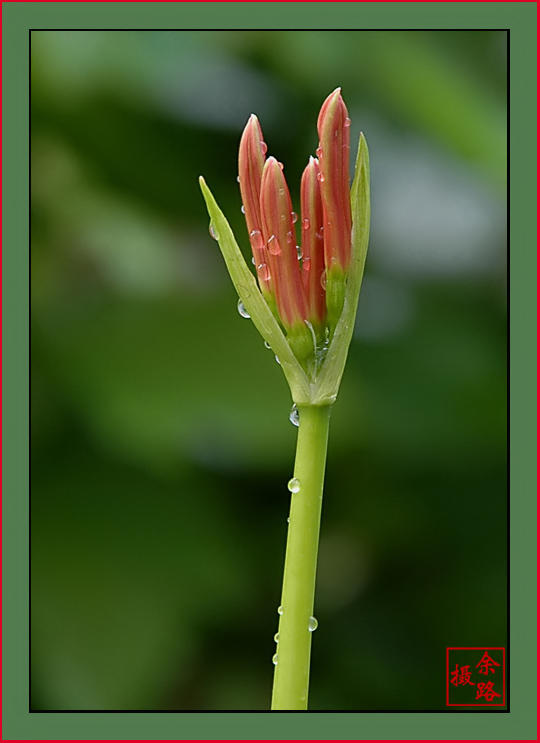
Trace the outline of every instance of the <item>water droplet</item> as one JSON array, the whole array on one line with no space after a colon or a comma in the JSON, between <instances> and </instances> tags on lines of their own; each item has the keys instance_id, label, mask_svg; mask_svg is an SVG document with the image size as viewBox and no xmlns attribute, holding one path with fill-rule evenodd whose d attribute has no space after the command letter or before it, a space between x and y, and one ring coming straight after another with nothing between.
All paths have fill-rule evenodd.
<instances>
[{"instance_id":1,"label":"water droplet","mask_svg":"<svg viewBox=\"0 0 540 743\"><path fill-rule=\"evenodd\" d=\"M270 278L270 270L267 264L266 263L262 263L257 266L257 271L258 275L261 280L268 281Z\"/></svg>"},{"instance_id":2,"label":"water droplet","mask_svg":"<svg viewBox=\"0 0 540 743\"><path fill-rule=\"evenodd\" d=\"M266 341L264 341L264 344L265 348L270 349L271 349L271 345Z\"/></svg>"},{"instance_id":3,"label":"water droplet","mask_svg":"<svg viewBox=\"0 0 540 743\"><path fill-rule=\"evenodd\" d=\"M346 128L350 127L351 123L351 119L348 117L346 117L344 123L344 127Z\"/></svg>"},{"instance_id":4,"label":"water droplet","mask_svg":"<svg viewBox=\"0 0 540 743\"><path fill-rule=\"evenodd\" d=\"M308 631L312 632L316 630L318 626L318 622L316 618L312 616L309 620L308 627Z\"/></svg>"},{"instance_id":5,"label":"water droplet","mask_svg":"<svg viewBox=\"0 0 540 743\"><path fill-rule=\"evenodd\" d=\"M308 218L304 218L302 221L302 229L305 230L309 229L310 225L310 221Z\"/></svg>"},{"instance_id":6,"label":"water droplet","mask_svg":"<svg viewBox=\"0 0 540 743\"><path fill-rule=\"evenodd\" d=\"M261 250L264 245L264 240L260 231L258 230L253 230L250 234L250 239L253 249L257 250Z\"/></svg>"},{"instance_id":7,"label":"water droplet","mask_svg":"<svg viewBox=\"0 0 540 743\"><path fill-rule=\"evenodd\" d=\"M296 223L298 219L298 215L293 211L291 214L293 224Z\"/></svg>"},{"instance_id":8,"label":"water droplet","mask_svg":"<svg viewBox=\"0 0 540 743\"><path fill-rule=\"evenodd\" d=\"M256 265L256 262L255 257L252 257L251 261L253 265Z\"/></svg>"},{"instance_id":9,"label":"water droplet","mask_svg":"<svg viewBox=\"0 0 540 743\"><path fill-rule=\"evenodd\" d=\"M240 176L238 175L236 180L237 180L238 183L240 183Z\"/></svg>"},{"instance_id":10,"label":"water droplet","mask_svg":"<svg viewBox=\"0 0 540 743\"><path fill-rule=\"evenodd\" d=\"M278 164L281 170L285 169L284 168L284 167L283 163L278 161Z\"/></svg>"},{"instance_id":11,"label":"water droplet","mask_svg":"<svg viewBox=\"0 0 540 743\"><path fill-rule=\"evenodd\" d=\"M266 143L262 140L260 140L260 144L263 155L265 155L267 152L268 148Z\"/></svg>"},{"instance_id":12,"label":"water droplet","mask_svg":"<svg viewBox=\"0 0 540 743\"><path fill-rule=\"evenodd\" d=\"M277 612L280 616L283 615L284 611L284 610L283 606L279 606L277 610Z\"/></svg>"},{"instance_id":13,"label":"water droplet","mask_svg":"<svg viewBox=\"0 0 540 743\"><path fill-rule=\"evenodd\" d=\"M301 260L303 256L303 254L301 246L297 245L296 244L296 248L297 256L298 260Z\"/></svg>"},{"instance_id":14,"label":"water droplet","mask_svg":"<svg viewBox=\"0 0 540 743\"><path fill-rule=\"evenodd\" d=\"M321 147L319 146L316 150L316 154L319 159L322 156L323 152Z\"/></svg>"},{"instance_id":15,"label":"water droplet","mask_svg":"<svg viewBox=\"0 0 540 743\"><path fill-rule=\"evenodd\" d=\"M272 660L273 663L276 667L278 663L278 655L277 653L273 655Z\"/></svg>"},{"instance_id":16,"label":"water droplet","mask_svg":"<svg viewBox=\"0 0 540 743\"><path fill-rule=\"evenodd\" d=\"M273 255L277 256L281 254L281 248L279 242L275 236L276 235L272 235L268 242L268 251Z\"/></svg>"},{"instance_id":17,"label":"water droplet","mask_svg":"<svg viewBox=\"0 0 540 743\"><path fill-rule=\"evenodd\" d=\"M324 226L321 226L320 230L316 232L316 235L317 239L323 239L324 237Z\"/></svg>"},{"instance_id":18,"label":"water droplet","mask_svg":"<svg viewBox=\"0 0 540 743\"><path fill-rule=\"evenodd\" d=\"M279 632L277 632L274 636L274 640L277 644L279 641Z\"/></svg>"},{"instance_id":19,"label":"water droplet","mask_svg":"<svg viewBox=\"0 0 540 743\"><path fill-rule=\"evenodd\" d=\"M324 182L324 176L322 172L320 172L317 174L317 178L320 183Z\"/></svg>"},{"instance_id":20,"label":"water droplet","mask_svg":"<svg viewBox=\"0 0 540 743\"><path fill-rule=\"evenodd\" d=\"M290 523L290 517L287 518L287 523Z\"/></svg>"},{"instance_id":21,"label":"water droplet","mask_svg":"<svg viewBox=\"0 0 540 743\"><path fill-rule=\"evenodd\" d=\"M280 366L281 364L281 363L277 355L275 355L275 360Z\"/></svg>"},{"instance_id":22,"label":"water droplet","mask_svg":"<svg viewBox=\"0 0 540 743\"><path fill-rule=\"evenodd\" d=\"M309 257L307 257L303 259L302 267L304 271L310 271L311 267L311 262Z\"/></svg>"},{"instance_id":23,"label":"water droplet","mask_svg":"<svg viewBox=\"0 0 540 743\"><path fill-rule=\"evenodd\" d=\"M245 215L245 208L243 204L241 207L241 213Z\"/></svg>"},{"instance_id":24,"label":"water droplet","mask_svg":"<svg viewBox=\"0 0 540 743\"><path fill-rule=\"evenodd\" d=\"M339 131L337 128L334 132L334 137L337 137L339 133Z\"/></svg>"},{"instance_id":25,"label":"water droplet","mask_svg":"<svg viewBox=\"0 0 540 743\"><path fill-rule=\"evenodd\" d=\"M279 195L282 196L283 196L285 192L284 189L285 188L279 188Z\"/></svg>"},{"instance_id":26,"label":"water droplet","mask_svg":"<svg viewBox=\"0 0 540 743\"><path fill-rule=\"evenodd\" d=\"M209 229L209 233L214 240L218 240L219 238L219 236L213 224L211 223L210 222Z\"/></svg>"},{"instance_id":27,"label":"water droplet","mask_svg":"<svg viewBox=\"0 0 540 743\"><path fill-rule=\"evenodd\" d=\"M324 270L321 275L320 282L323 289L326 290L327 280L327 274L326 270Z\"/></svg>"},{"instance_id":28,"label":"water droplet","mask_svg":"<svg viewBox=\"0 0 540 743\"><path fill-rule=\"evenodd\" d=\"M288 488L291 493L295 494L299 492L300 490L300 481L296 478L292 478L288 483Z\"/></svg>"},{"instance_id":29,"label":"water droplet","mask_svg":"<svg viewBox=\"0 0 540 743\"><path fill-rule=\"evenodd\" d=\"M286 216L285 214L281 214L280 216L280 220L283 222L285 222L287 217Z\"/></svg>"},{"instance_id":30,"label":"water droplet","mask_svg":"<svg viewBox=\"0 0 540 743\"><path fill-rule=\"evenodd\" d=\"M289 415L289 419L293 425L298 426L299 426L300 420L299 412L296 404L293 404Z\"/></svg>"},{"instance_id":31,"label":"water droplet","mask_svg":"<svg viewBox=\"0 0 540 743\"><path fill-rule=\"evenodd\" d=\"M292 232L290 231L288 232L286 237L287 241L288 244L292 244L294 240L294 237Z\"/></svg>"},{"instance_id":32,"label":"water droplet","mask_svg":"<svg viewBox=\"0 0 540 743\"><path fill-rule=\"evenodd\" d=\"M241 300L239 298L237 305L237 309L240 315L244 318L250 318L250 316Z\"/></svg>"}]
</instances>

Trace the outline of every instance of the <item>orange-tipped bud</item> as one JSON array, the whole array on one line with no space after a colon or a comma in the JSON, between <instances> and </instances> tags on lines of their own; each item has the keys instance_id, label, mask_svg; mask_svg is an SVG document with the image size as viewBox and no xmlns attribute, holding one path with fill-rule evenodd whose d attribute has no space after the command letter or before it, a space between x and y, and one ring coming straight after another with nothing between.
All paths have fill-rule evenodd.
<instances>
[{"instance_id":1,"label":"orange-tipped bud","mask_svg":"<svg viewBox=\"0 0 540 743\"><path fill-rule=\"evenodd\" d=\"M265 163L261 181L260 205L262 221L262 232L266 247L276 300L278 313L284 326L289 329L304 323L306 317L306 305L298 256L294 224L296 220L292 207L291 199L281 164L271 156Z\"/></svg>"},{"instance_id":2,"label":"orange-tipped bud","mask_svg":"<svg viewBox=\"0 0 540 743\"><path fill-rule=\"evenodd\" d=\"M346 271L349 267L351 251L351 229L352 223L350 199L349 173L350 123L346 106L341 95L341 89L337 88L324 102L318 118L319 148L318 152L320 171L319 178L323 207L325 263L328 271L334 266Z\"/></svg>"},{"instance_id":3,"label":"orange-tipped bud","mask_svg":"<svg viewBox=\"0 0 540 743\"><path fill-rule=\"evenodd\" d=\"M323 211L319 178L319 164L316 158L311 157L303 173L301 181L302 274L303 283L307 306L308 316L314 325L321 326L324 322L326 315L325 273L323 228Z\"/></svg>"},{"instance_id":4,"label":"orange-tipped bud","mask_svg":"<svg viewBox=\"0 0 540 743\"><path fill-rule=\"evenodd\" d=\"M258 119L252 113L242 135L239 151L239 179L242 202L254 260L261 289L266 296L273 294L273 284L268 263L266 244L262 235L262 222L260 204L261 181L267 148Z\"/></svg>"}]
</instances>

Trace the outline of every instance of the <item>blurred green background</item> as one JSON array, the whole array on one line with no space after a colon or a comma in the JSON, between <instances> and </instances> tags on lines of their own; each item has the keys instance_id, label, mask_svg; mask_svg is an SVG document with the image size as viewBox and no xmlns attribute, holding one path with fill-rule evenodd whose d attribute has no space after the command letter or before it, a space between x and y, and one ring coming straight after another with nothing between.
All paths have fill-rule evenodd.
<instances>
[{"instance_id":1,"label":"blurred green background","mask_svg":"<svg viewBox=\"0 0 540 743\"><path fill-rule=\"evenodd\" d=\"M250 113L258 113L270 152L283 161L297 211L300 173L317 146L316 117L324 98L340 84L352 121L353 155L360 129L366 133L372 164L372 238L354 338L341 391L332 418L319 565L310 703L311 710L445 710L445 646L506 646L506 35L502 32L218 31L32 31L32 709L40 710L269 710L276 628L296 431L287 418L291 403L283 375L249 320L237 315L235 293L214 240L196 178L203 173L247 254L248 243L236 179L238 138Z\"/></svg>"}]
</instances>

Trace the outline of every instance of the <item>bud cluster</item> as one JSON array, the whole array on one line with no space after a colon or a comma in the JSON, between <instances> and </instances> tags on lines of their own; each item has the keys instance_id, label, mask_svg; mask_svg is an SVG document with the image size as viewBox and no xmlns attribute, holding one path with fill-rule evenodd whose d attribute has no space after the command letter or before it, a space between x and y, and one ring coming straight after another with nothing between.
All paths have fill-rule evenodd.
<instances>
[{"instance_id":1,"label":"bud cluster","mask_svg":"<svg viewBox=\"0 0 540 743\"><path fill-rule=\"evenodd\" d=\"M303 365L311 366L328 344L343 309L345 286L351 255L351 214L349 178L350 122L339 87L324 102L318 118L319 146L315 156L310 158L301 178L300 197L301 214L299 219L293 210L290 195L281 164L273 157L266 157L267 149L257 117L251 115L241 138L239 154L239 180L244 212L260 289L267 303L284 330L292 350ZM297 240L296 227L300 229L301 239Z\"/></svg>"}]
</instances>

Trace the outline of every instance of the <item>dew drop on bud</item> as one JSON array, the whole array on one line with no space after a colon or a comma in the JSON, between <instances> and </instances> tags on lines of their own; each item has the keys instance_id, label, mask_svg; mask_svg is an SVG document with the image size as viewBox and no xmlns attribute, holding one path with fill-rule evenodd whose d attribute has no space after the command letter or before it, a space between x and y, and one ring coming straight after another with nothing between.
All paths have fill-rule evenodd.
<instances>
[{"instance_id":1,"label":"dew drop on bud","mask_svg":"<svg viewBox=\"0 0 540 743\"><path fill-rule=\"evenodd\" d=\"M278 162L278 164L281 170L285 169L284 168L284 166L282 162Z\"/></svg>"},{"instance_id":2,"label":"dew drop on bud","mask_svg":"<svg viewBox=\"0 0 540 743\"><path fill-rule=\"evenodd\" d=\"M324 176L322 172L320 172L317 174L317 178L320 183L324 182Z\"/></svg>"},{"instance_id":3,"label":"dew drop on bud","mask_svg":"<svg viewBox=\"0 0 540 743\"><path fill-rule=\"evenodd\" d=\"M240 176L238 175L236 180L237 180L238 183L240 183Z\"/></svg>"},{"instance_id":4,"label":"dew drop on bud","mask_svg":"<svg viewBox=\"0 0 540 743\"><path fill-rule=\"evenodd\" d=\"M270 254L277 256L281 254L281 248L277 239L273 234L268 242L268 250Z\"/></svg>"},{"instance_id":5,"label":"dew drop on bud","mask_svg":"<svg viewBox=\"0 0 540 743\"><path fill-rule=\"evenodd\" d=\"M344 127L346 128L350 127L351 123L351 119L348 117L346 117L344 121Z\"/></svg>"},{"instance_id":6,"label":"dew drop on bud","mask_svg":"<svg viewBox=\"0 0 540 743\"><path fill-rule=\"evenodd\" d=\"M316 630L318 626L318 622L316 618L312 616L309 620L308 627L309 632L312 632Z\"/></svg>"},{"instance_id":7,"label":"dew drop on bud","mask_svg":"<svg viewBox=\"0 0 540 743\"><path fill-rule=\"evenodd\" d=\"M307 257L303 259L302 267L304 271L310 271L311 267L311 262L309 257Z\"/></svg>"},{"instance_id":8,"label":"dew drop on bud","mask_svg":"<svg viewBox=\"0 0 540 743\"><path fill-rule=\"evenodd\" d=\"M252 264L255 265L256 265L256 262L255 257L252 257L251 260Z\"/></svg>"},{"instance_id":9,"label":"dew drop on bud","mask_svg":"<svg viewBox=\"0 0 540 743\"><path fill-rule=\"evenodd\" d=\"M268 149L267 144L262 140L260 140L261 152L262 150L263 155L265 155Z\"/></svg>"},{"instance_id":10,"label":"dew drop on bud","mask_svg":"<svg viewBox=\"0 0 540 743\"><path fill-rule=\"evenodd\" d=\"M298 426L299 426L300 419L299 416L299 412L296 404L293 404L289 415L289 419L293 425Z\"/></svg>"},{"instance_id":11,"label":"dew drop on bud","mask_svg":"<svg viewBox=\"0 0 540 743\"><path fill-rule=\"evenodd\" d=\"M245 208L243 204L241 207L241 213L245 215Z\"/></svg>"},{"instance_id":12,"label":"dew drop on bud","mask_svg":"<svg viewBox=\"0 0 540 743\"><path fill-rule=\"evenodd\" d=\"M301 246L297 245L296 244L296 248L297 256L298 260L301 260L303 256L303 254Z\"/></svg>"},{"instance_id":13,"label":"dew drop on bud","mask_svg":"<svg viewBox=\"0 0 540 743\"><path fill-rule=\"evenodd\" d=\"M218 240L219 238L219 236L213 224L211 223L210 222L209 229L209 233L214 240Z\"/></svg>"},{"instance_id":14,"label":"dew drop on bud","mask_svg":"<svg viewBox=\"0 0 540 743\"><path fill-rule=\"evenodd\" d=\"M302 229L305 230L309 229L310 225L310 221L308 218L304 218L302 221Z\"/></svg>"},{"instance_id":15,"label":"dew drop on bud","mask_svg":"<svg viewBox=\"0 0 540 743\"><path fill-rule=\"evenodd\" d=\"M287 242L288 244L292 244L293 240L294 240L293 233L290 231L289 231L286 236Z\"/></svg>"},{"instance_id":16,"label":"dew drop on bud","mask_svg":"<svg viewBox=\"0 0 540 743\"><path fill-rule=\"evenodd\" d=\"M320 282L323 289L326 290L327 280L327 274L326 270L324 270L321 275Z\"/></svg>"},{"instance_id":17,"label":"dew drop on bud","mask_svg":"<svg viewBox=\"0 0 540 743\"><path fill-rule=\"evenodd\" d=\"M281 196L285 195L283 194L285 193L284 188L280 188L279 191L279 195Z\"/></svg>"},{"instance_id":18,"label":"dew drop on bud","mask_svg":"<svg viewBox=\"0 0 540 743\"><path fill-rule=\"evenodd\" d=\"M322 156L323 152L321 147L319 146L316 150L316 154L319 159Z\"/></svg>"},{"instance_id":19,"label":"dew drop on bud","mask_svg":"<svg viewBox=\"0 0 540 743\"><path fill-rule=\"evenodd\" d=\"M300 490L300 481L296 478L292 478L288 483L288 488L291 493L295 494L299 492Z\"/></svg>"},{"instance_id":20,"label":"dew drop on bud","mask_svg":"<svg viewBox=\"0 0 540 743\"><path fill-rule=\"evenodd\" d=\"M260 279L264 281L268 281L270 278L270 270L267 264L266 263L262 263L257 266L257 272Z\"/></svg>"},{"instance_id":21,"label":"dew drop on bud","mask_svg":"<svg viewBox=\"0 0 540 743\"><path fill-rule=\"evenodd\" d=\"M291 214L293 224L296 223L298 219L298 215L293 211Z\"/></svg>"},{"instance_id":22,"label":"dew drop on bud","mask_svg":"<svg viewBox=\"0 0 540 743\"><path fill-rule=\"evenodd\" d=\"M261 250L264 244L264 240L260 231L258 230L253 230L250 234L250 238L252 247L256 250Z\"/></svg>"},{"instance_id":23,"label":"dew drop on bud","mask_svg":"<svg viewBox=\"0 0 540 743\"><path fill-rule=\"evenodd\" d=\"M237 305L237 309L240 315L244 318L250 318L250 316L241 300L239 298Z\"/></svg>"}]
</instances>

